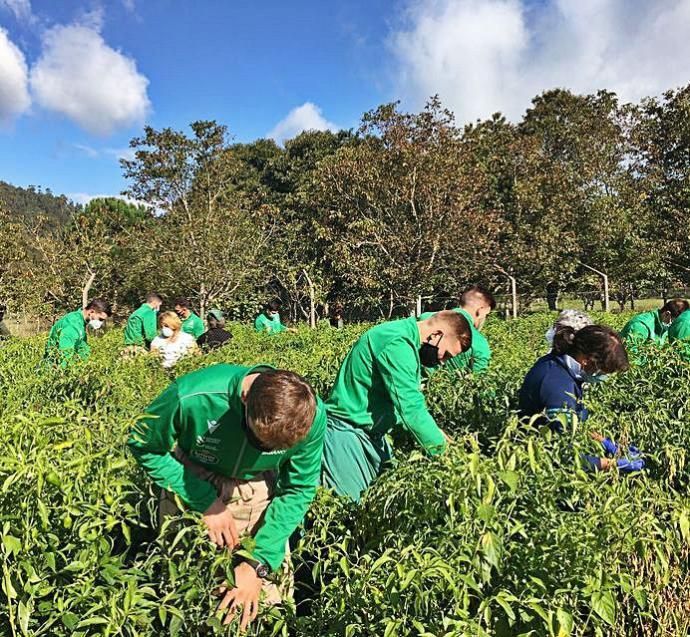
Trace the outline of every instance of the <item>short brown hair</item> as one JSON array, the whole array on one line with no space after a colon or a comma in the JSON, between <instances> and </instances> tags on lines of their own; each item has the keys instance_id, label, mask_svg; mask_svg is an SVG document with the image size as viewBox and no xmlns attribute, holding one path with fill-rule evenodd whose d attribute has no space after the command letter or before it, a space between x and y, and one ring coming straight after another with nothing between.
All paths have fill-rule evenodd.
<instances>
[{"instance_id":1,"label":"short brown hair","mask_svg":"<svg viewBox=\"0 0 690 637\"><path fill-rule=\"evenodd\" d=\"M261 372L251 385L246 400L247 419L251 421L252 430L260 442L272 450L283 450L291 448L307 436L315 417L317 405L315 392L307 381L296 373L285 370L269 370Z\"/></svg>"},{"instance_id":2,"label":"short brown hair","mask_svg":"<svg viewBox=\"0 0 690 637\"><path fill-rule=\"evenodd\" d=\"M111 316L111 308L108 302L101 298L93 298L88 304L85 309L88 310L93 310L104 313L109 316Z\"/></svg>"},{"instance_id":3,"label":"short brown hair","mask_svg":"<svg viewBox=\"0 0 690 637\"><path fill-rule=\"evenodd\" d=\"M671 318L675 320L679 316L684 312L689 309L689 304L687 300L680 298L675 298L665 303L659 312L669 312Z\"/></svg>"},{"instance_id":4,"label":"short brown hair","mask_svg":"<svg viewBox=\"0 0 690 637\"><path fill-rule=\"evenodd\" d=\"M486 288L480 285L472 285L461 292L460 299L460 306L463 307L477 300L481 300L489 306L492 311L496 309L496 300L492 293Z\"/></svg>"},{"instance_id":5,"label":"short brown hair","mask_svg":"<svg viewBox=\"0 0 690 637\"><path fill-rule=\"evenodd\" d=\"M626 351L619 334L607 326L599 325L590 325L576 331L572 326L566 326L556 332L554 337L553 350L558 355L567 354L575 358L578 354L589 357L600 372L607 374L624 371L630 367Z\"/></svg>"},{"instance_id":6,"label":"short brown hair","mask_svg":"<svg viewBox=\"0 0 690 637\"><path fill-rule=\"evenodd\" d=\"M179 297L174 300L173 306L176 307L180 307L188 309L191 309L191 304L189 300L185 297Z\"/></svg>"},{"instance_id":7,"label":"short brown hair","mask_svg":"<svg viewBox=\"0 0 690 637\"><path fill-rule=\"evenodd\" d=\"M472 332L471 327L465 316L461 313L450 310L444 310L435 314L431 319L433 325L442 323L447 329L449 336L457 338L461 344L462 352L465 352L471 348L472 342Z\"/></svg>"}]
</instances>

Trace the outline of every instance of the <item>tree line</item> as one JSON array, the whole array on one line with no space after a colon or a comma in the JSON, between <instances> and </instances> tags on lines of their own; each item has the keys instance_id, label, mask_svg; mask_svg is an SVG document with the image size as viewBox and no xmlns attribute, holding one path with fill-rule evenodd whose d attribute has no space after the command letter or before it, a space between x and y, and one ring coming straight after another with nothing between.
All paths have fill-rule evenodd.
<instances>
[{"instance_id":1,"label":"tree line","mask_svg":"<svg viewBox=\"0 0 690 637\"><path fill-rule=\"evenodd\" d=\"M130 142L134 158L121 160L129 200L101 199L75 209L58 225L50 215L14 215L6 200L0 209L0 241L5 252L0 263L0 298L11 307L48 315L80 303L83 287L110 299L121 313L137 305L146 292L154 289L165 296L187 295L202 312L217 305L239 319L254 314L268 297L282 297L294 321L308 318L312 307L322 313L329 304L342 303L348 317L373 319L409 313L421 299L442 306L467 281L505 290L507 274L516 278L522 295L545 297L554 305L561 293L586 288L596 292L600 281L583 263L608 273L614 296L622 303L643 289L672 287L687 282L690 264L690 85L633 104L623 103L609 90L582 96L558 88L536 96L520 121L514 124L500 114L461 127L436 96L418 113L403 112L398 104L387 104L364 114L358 130L303 133L281 146L269 139L234 144L226 126L214 121L193 122L189 131L147 128Z\"/></svg>"}]
</instances>

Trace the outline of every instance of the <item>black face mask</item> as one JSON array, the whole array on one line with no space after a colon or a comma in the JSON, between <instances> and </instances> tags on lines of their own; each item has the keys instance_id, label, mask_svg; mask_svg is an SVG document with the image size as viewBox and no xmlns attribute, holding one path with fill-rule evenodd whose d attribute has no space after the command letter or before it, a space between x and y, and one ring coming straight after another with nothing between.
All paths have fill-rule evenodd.
<instances>
[{"instance_id":1,"label":"black face mask","mask_svg":"<svg viewBox=\"0 0 690 637\"><path fill-rule=\"evenodd\" d=\"M419 350L419 354L421 363L424 367L431 368L439 366L441 362L439 355L439 345L443 335L441 335L435 345L433 345L428 342L422 344Z\"/></svg>"},{"instance_id":2,"label":"black face mask","mask_svg":"<svg viewBox=\"0 0 690 637\"><path fill-rule=\"evenodd\" d=\"M263 453L268 453L274 450L265 445L258 439L253 431L249 426L245 416L242 420L242 427L248 441L252 447L259 451Z\"/></svg>"}]
</instances>

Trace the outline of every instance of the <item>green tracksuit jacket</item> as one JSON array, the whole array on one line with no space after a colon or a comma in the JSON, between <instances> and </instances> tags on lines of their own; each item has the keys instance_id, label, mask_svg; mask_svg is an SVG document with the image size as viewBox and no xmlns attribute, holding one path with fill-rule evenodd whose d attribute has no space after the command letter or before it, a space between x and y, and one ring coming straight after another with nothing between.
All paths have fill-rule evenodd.
<instances>
[{"instance_id":1,"label":"green tracksuit jacket","mask_svg":"<svg viewBox=\"0 0 690 637\"><path fill-rule=\"evenodd\" d=\"M268 318L265 313L262 312L255 320L254 326L257 332L267 332L272 334L276 334L285 331L285 327L281 322L280 315L276 314L273 318Z\"/></svg>"},{"instance_id":2,"label":"green tracksuit jacket","mask_svg":"<svg viewBox=\"0 0 690 637\"><path fill-rule=\"evenodd\" d=\"M182 331L191 334L196 341L205 331L203 320L193 312L186 318L182 322Z\"/></svg>"},{"instance_id":3,"label":"green tracksuit jacket","mask_svg":"<svg viewBox=\"0 0 690 637\"><path fill-rule=\"evenodd\" d=\"M273 498L266 512L264 522L255 537L254 558L276 570L283 561L286 542L303 519L319 483L326 415L323 403L318 400L316 417L306 438L291 449L266 453L257 450L248 442L244 427L245 408L241 400L241 385L247 374L271 368L267 366L247 367L220 363L177 378L148 408L145 415L132 430L128 442L129 448L139 463L158 486L174 492L195 511L205 512L217 497L214 487L183 466L171 453L177 445L194 462L220 475L246 481L265 471L276 471L277 480Z\"/></svg>"},{"instance_id":4,"label":"green tracksuit jacket","mask_svg":"<svg viewBox=\"0 0 690 637\"><path fill-rule=\"evenodd\" d=\"M416 318L410 318L386 322L371 328L361 336L344 359L326 405L329 414L367 432L370 436L381 437L396 426L410 432L424 449L433 454L442 452L445 447L445 438L429 412L421 388L420 338Z\"/></svg>"},{"instance_id":5,"label":"green tracksuit jacket","mask_svg":"<svg viewBox=\"0 0 690 637\"><path fill-rule=\"evenodd\" d=\"M452 358L443 364L443 368L453 370L469 370L474 373L478 373L486 370L489 366L492 353L488 341L485 337L479 330L475 328L473 320L469 313L461 308L453 308L454 311L463 315L467 320L470 326L472 334L472 343L470 349ZM429 312L421 314L418 320L424 320L429 318L435 314L435 312Z\"/></svg>"},{"instance_id":6,"label":"green tracksuit jacket","mask_svg":"<svg viewBox=\"0 0 690 637\"><path fill-rule=\"evenodd\" d=\"M124 332L125 345L136 345L149 347L151 342L156 336L158 331L157 324L157 312L147 303L143 303L140 307L131 314L128 318Z\"/></svg>"},{"instance_id":7,"label":"green tracksuit jacket","mask_svg":"<svg viewBox=\"0 0 690 637\"><path fill-rule=\"evenodd\" d=\"M669 329L669 342L684 342L684 347L683 348L686 356L690 358L690 310L687 310L674 320Z\"/></svg>"},{"instance_id":8,"label":"green tracksuit jacket","mask_svg":"<svg viewBox=\"0 0 690 637\"><path fill-rule=\"evenodd\" d=\"M45 348L44 359L60 362L63 367L76 355L80 360L86 360L91 352L87 340L86 323L81 309L67 314L57 321L51 328Z\"/></svg>"},{"instance_id":9,"label":"green tracksuit jacket","mask_svg":"<svg viewBox=\"0 0 690 637\"><path fill-rule=\"evenodd\" d=\"M629 344L638 344L650 340L658 345L662 345L666 342L668 334L668 328L661 322L658 310L655 310L639 314L631 319L620 332L621 337L626 340Z\"/></svg>"}]
</instances>

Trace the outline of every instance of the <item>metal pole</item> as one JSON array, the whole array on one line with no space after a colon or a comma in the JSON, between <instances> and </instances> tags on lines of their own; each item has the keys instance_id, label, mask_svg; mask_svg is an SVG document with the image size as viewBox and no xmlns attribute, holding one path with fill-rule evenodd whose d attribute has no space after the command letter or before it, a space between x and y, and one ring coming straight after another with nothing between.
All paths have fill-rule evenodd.
<instances>
[{"instance_id":1,"label":"metal pole","mask_svg":"<svg viewBox=\"0 0 690 637\"><path fill-rule=\"evenodd\" d=\"M517 319L518 305L517 293L516 284L516 279L508 274L511 284L512 300L512 309L513 319Z\"/></svg>"},{"instance_id":2,"label":"metal pole","mask_svg":"<svg viewBox=\"0 0 690 637\"><path fill-rule=\"evenodd\" d=\"M607 274L597 269L582 262L579 262L582 266L596 273L602 277L604 286L604 293L605 311L608 312L610 311L609 288L609 282Z\"/></svg>"}]
</instances>

